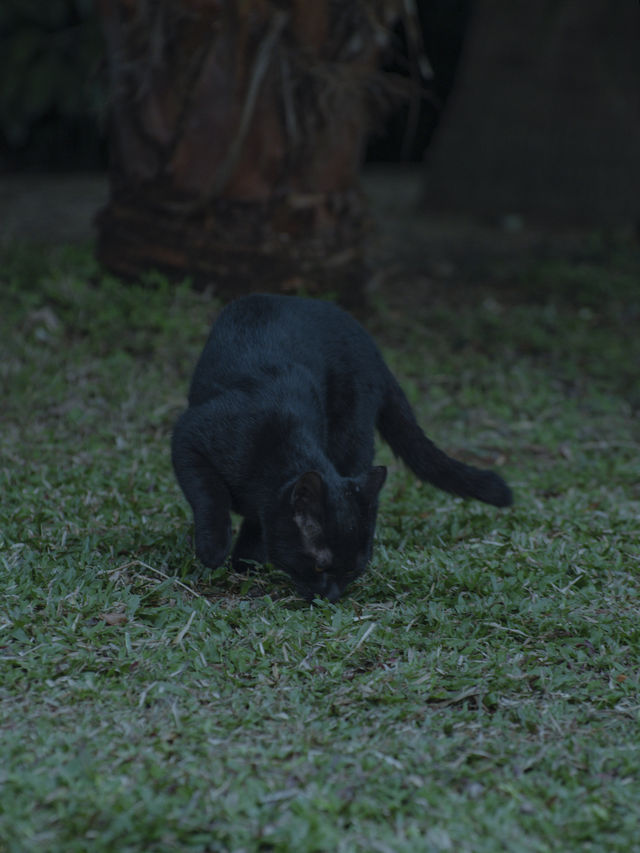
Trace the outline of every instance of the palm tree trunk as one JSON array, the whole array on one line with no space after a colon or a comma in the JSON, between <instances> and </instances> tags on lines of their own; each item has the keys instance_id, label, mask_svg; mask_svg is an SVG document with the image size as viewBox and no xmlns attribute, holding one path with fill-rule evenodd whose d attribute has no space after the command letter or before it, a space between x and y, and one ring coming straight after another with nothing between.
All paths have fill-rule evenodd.
<instances>
[{"instance_id":1,"label":"palm tree trunk","mask_svg":"<svg viewBox=\"0 0 640 853\"><path fill-rule=\"evenodd\" d=\"M267 0L98 0L106 40L111 92L111 129L110 200L98 218L98 256L107 267L124 276L138 276L152 267L229 296L252 290L334 291L345 301L358 301L366 276L362 249L367 220L356 177L379 83L376 68L382 33L393 3L347 0L339 5L330 0L275 2Z\"/></svg>"}]
</instances>

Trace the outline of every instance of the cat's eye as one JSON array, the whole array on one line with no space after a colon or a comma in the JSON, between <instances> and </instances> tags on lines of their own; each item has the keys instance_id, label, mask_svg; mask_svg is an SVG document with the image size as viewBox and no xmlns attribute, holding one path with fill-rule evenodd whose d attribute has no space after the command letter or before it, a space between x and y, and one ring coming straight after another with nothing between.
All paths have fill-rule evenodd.
<instances>
[{"instance_id":1,"label":"cat's eye","mask_svg":"<svg viewBox=\"0 0 640 853\"><path fill-rule=\"evenodd\" d=\"M324 569L320 566L319 565L315 565L314 570L315 572L320 574L324 572Z\"/></svg>"}]
</instances>

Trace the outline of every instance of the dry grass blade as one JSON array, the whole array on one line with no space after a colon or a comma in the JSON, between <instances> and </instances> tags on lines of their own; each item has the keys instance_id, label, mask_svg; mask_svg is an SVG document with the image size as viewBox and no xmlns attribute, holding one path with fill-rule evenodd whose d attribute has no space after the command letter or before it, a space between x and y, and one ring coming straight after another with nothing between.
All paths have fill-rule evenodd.
<instances>
[{"instance_id":1,"label":"dry grass blade","mask_svg":"<svg viewBox=\"0 0 640 853\"><path fill-rule=\"evenodd\" d=\"M127 562L114 569L109 570L109 574L116 574L134 566L138 566L144 569L184 590L189 595L194 597L206 603L208 607L212 606L211 602L204 596L199 593L190 586L186 584L174 576L169 575L161 570L139 559L135 559Z\"/></svg>"}]
</instances>

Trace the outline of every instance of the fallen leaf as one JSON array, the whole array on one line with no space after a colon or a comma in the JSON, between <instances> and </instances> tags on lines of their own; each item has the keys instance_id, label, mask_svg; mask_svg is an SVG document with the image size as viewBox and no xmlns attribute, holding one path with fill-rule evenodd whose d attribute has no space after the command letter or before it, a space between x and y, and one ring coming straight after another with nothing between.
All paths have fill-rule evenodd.
<instances>
[{"instance_id":1,"label":"fallen leaf","mask_svg":"<svg viewBox=\"0 0 640 853\"><path fill-rule=\"evenodd\" d=\"M103 620L107 625L114 626L126 624L128 621L128 617L123 613L114 612L112 613L105 613L101 614L99 618Z\"/></svg>"}]
</instances>

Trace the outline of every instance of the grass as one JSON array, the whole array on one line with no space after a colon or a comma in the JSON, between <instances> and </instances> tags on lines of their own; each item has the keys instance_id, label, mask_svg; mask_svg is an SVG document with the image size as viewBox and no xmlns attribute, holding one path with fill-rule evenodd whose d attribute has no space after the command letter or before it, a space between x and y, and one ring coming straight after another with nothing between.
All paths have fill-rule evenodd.
<instances>
[{"instance_id":1,"label":"grass","mask_svg":"<svg viewBox=\"0 0 640 853\"><path fill-rule=\"evenodd\" d=\"M0 850L12 851L488 851L640 850L640 596L639 271L630 251L578 263L531 263L517 280L435 294L427 310L408 304L405 312L380 312L370 321L431 437L463 459L500 468L515 489L516 505L506 512L462 502L418 483L381 447L380 460L389 465L371 570L341 603L304 605L274 570L244 578L222 571L196 581L187 510L171 471L167 446L172 422L184 403L188 378L217 305L210 298L151 279L144 288L126 286L99 273L87 251L5 249L0 284L2 423L0 434Z\"/></svg>"}]
</instances>

